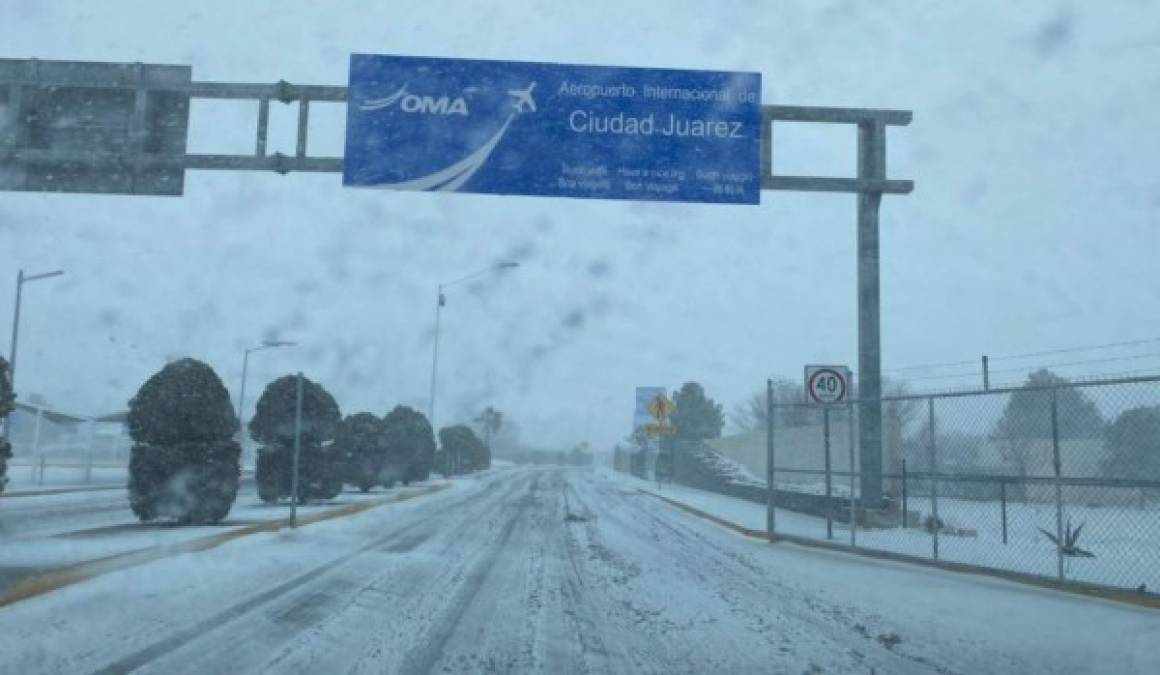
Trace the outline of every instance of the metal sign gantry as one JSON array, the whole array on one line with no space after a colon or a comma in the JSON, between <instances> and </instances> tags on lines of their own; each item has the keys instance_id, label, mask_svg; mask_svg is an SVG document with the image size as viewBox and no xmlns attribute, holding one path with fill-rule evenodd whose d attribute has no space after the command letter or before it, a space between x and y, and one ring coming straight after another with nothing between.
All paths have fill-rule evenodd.
<instances>
[{"instance_id":1,"label":"metal sign gantry","mask_svg":"<svg viewBox=\"0 0 1160 675\"><path fill-rule=\"evenodd\" d=\"M344 158L310 156L308 138L310 105L315 102L346 103L346 86L207 82L192 81L190 66L0 59L0 190L182 195L184 169L342 173ZM879 254L879 212L883 194L907 194L913 190L913 181L886 177L886 127L909 125L913 113L899 110L762 105L761 189L857 194L858 398L872 402L860 406L859 427L861 487L864 504L879 503L882 496L881 406L881 384ZM784 122L845 124L857 126L857 168L855 177L781 175L774 173L775 129ZM258 103L254 153L241 155L187 153L185 146L190 101L194 99L250 100ZM270 103L298 104L296 154L267 153Z\"/></svg>"}]
</instances>

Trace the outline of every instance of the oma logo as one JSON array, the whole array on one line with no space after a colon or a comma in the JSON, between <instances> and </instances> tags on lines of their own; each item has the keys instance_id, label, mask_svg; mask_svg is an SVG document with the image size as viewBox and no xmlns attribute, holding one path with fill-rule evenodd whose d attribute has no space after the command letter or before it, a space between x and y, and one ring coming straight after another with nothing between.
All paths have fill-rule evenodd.
<instances>
[{"instance_id":1,"label":"oma logo","mask_svg":"<svg viewBox=\"0 0 1160 675\"><path fill-rule=\"evenodd\" d=\"M360 107L363 111L370 111L386 109L397 104L399 109L403 112L417 114L457 115L467 116L469 112L466 100L462 97L416 95L408 92L406 83L389 96L379 99L365 101Z\"/></svg>"},{"instance_id":2,"label":"oma logo","mask_svg":"<svg viewBox=\"0 0 1160 675\"><path fill-rule=\"evenodd\" d=\"M401 99L399 104L402 111L411 113L451 115L457 114L467 116L469 112L465 99L461 97L452 98L445 96L435 97L406 94Z\"/></svg>"}]
</instances>

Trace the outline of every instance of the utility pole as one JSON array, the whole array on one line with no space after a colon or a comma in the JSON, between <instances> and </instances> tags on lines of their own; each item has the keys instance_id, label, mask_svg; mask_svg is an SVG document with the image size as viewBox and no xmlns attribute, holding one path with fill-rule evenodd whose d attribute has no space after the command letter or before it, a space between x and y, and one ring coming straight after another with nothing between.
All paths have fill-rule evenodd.
<instances>
[{"instance_id":1,"label":"utility pole","mask_svg":"<svg viewBox=\"0 0 1160 675\"><path fill-rule=\"evenodd\" d=\"M867 508L878 509L882 502L882 460L880 284L879 213L883 192L867 190L858 193L857 261L858 351L858 368L859 398L863 401L859 422L861 489L863 501ZM858 124L858 178L864 180L885 181L885 125L882 120L862 120Z\"/></svg>"}]
</instances>

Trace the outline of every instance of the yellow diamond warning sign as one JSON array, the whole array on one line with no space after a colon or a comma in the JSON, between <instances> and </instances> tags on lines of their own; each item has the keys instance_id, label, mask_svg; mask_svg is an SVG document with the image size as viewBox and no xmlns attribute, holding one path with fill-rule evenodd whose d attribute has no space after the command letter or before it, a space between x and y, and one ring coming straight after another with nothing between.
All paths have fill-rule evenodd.
<instances>
[{"instance_id":1,"label":"yellow diamond warning sign","mask_svg":"<svg viewBox=\"0 0 1160 675\"><path fill-rule=\"evenodd\" d=\"M648 409L653 418L660 422L662 426L668 426L664 424L675 409L675 404L662 392L652 399L648 405Z\"/></svg>"}]
</instances>

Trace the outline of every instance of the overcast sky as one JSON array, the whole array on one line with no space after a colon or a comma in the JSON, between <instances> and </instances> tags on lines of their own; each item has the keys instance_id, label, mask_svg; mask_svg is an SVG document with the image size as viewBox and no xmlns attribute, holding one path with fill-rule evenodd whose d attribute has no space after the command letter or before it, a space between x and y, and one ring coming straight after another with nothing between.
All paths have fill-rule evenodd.
<instances>
[{"instance_id":1,"label":"overcast sky","mask_svg":"<svg viewBox=\"0 0 1160 675\"><path fill-rule=\"evenodd\" d=\"M15 270L67 269L67 277L27 286L17 387L23 397L38 392L58 408L87 414L121 409L143 381L171 356L194 356L212 364L236 396L244 347L270 336L299 341L302 347L253 357L249 401L275 376L300 369L334 393L345 413L426 404L436 284L502 259L522 263L510 275L449 293L441 352L440 426L491 403L521 422L526 440L556 447L585 440L606 448L629 431L634 387L698 380L729 408L775 374L798 378L804 362L856 363L854 196L764 192L761 206L715 206L344 190L340 176L188 172L183 198L0 193L0 324L6 341ZM345 84L350 52L750 71L763 73L765 103L913 109L913 125L889 130L889 175L917 181L913 195L884 197L882 213L882 332L884 368L1157 337L1160 234L1160 3L1132 0L1113 2L875 2L765 1L316 2L0 0L0 57L190 64L197 80ZM851 128L792 125L776 129L775 170L785 173L853 175L855 139ZM255 105L220 103L194 105L190 151L252 151ZM311 153L339 155L344 137L341 107L312 107ZM293 108L275 105L270 149L293 152ZM1060 370L1072 374L1160 368L1155 357ZM914 381L918 389L968 384L950 379ZM1134 353L1160 353L1160 342Z\"/></svg>"}]
</instances>

